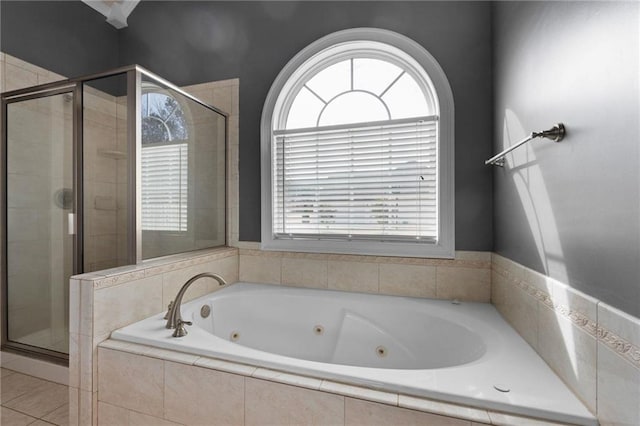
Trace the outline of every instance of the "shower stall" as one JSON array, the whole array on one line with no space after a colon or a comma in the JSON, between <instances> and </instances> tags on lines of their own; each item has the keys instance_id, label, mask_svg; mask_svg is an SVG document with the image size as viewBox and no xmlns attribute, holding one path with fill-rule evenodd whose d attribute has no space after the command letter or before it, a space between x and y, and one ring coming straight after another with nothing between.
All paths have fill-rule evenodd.
<instances>
[{"instance_id":1,"label":"shower stall","mask_svg":"<svg viewBox=\"0 0 640 426\"><path fill-rule=\"evenodd\" d=\"M2 350L15 351L64 363L68 359L69 333L68 279L73 275L138 263L151 258L226 244L226 160L227 114L190 95L169 82L138 66L130 66L90 76L2 93L2 296Z\"/></svg>"}]
</instances>

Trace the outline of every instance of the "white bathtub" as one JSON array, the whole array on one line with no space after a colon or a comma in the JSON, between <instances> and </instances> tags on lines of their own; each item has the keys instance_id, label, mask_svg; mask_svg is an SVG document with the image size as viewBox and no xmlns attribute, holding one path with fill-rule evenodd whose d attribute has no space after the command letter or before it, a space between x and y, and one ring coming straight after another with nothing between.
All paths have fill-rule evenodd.
<instances>
[{"instance_id":1,"label":"white bathtub","mask_svg":"<svg viewBox=\"0 0 640 426\"><path fill-rule=\"evenodd\" d=\"M217 292L182 305L182 317L195 323L184 338L173 338L160 314L113 332L111 338L185 352L396 392L562 422L596 426L597 421L530 347L502 318L492 305L479 303L454 303L450 301L361 294L245 283L237 283ZM201 316L201 308L206 305L212 312L206 319Z\"/></svg>"}]
</instances>

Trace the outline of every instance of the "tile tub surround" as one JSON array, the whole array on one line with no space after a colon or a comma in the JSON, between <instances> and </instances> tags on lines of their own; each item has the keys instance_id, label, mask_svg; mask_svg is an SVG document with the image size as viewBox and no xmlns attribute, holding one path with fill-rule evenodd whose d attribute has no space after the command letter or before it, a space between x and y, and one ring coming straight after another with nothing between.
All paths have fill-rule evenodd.
<instances>
[{"instance_id":1,"label":"tile tub surround","mask_svg":"<svg viewBox=\"0 0 640 426\"><path fill-rule=\"evenodd\" d=\"M602 425L640 425L640 319L633 317L551 278L531 270L499 255L492 254L492 280L491 301L506 319L537 352L597 417Z\"/></svg>"},{"instance_id":2,"label":"tile tub surround","mask_svg":"<svg viewBox=\"0 0 640 426\"><path fill-rule=\"evenodd\" d=\"M421 278L414 268L432 268L437 281L437 267L491 269L492 301L506 318L593 412L597 411L602 424L640 424L637 402L640 398L640 371L637 360L639 342L639 322L565 286L499 256L493 255L493 265L486 260L489 253L458 252L456 260L407 259L264 252L248 248L239 250L239 256L223 251L185 253L168 260L158 260L140 267L121 268L109 276L87 276L82 279L94 283L76 282L76 288L85 283L85 292L72 292L72 297L83 296L83 322L75 321L76 334L71 336L73 347L70 370L70 387L72 413L83 416L80 424L95 424L97 410L96 347L108 334L99 322L92 324L94 299L88 294L127 284L139 289L135 295L148 293L148 288L156 288L143 279L172 272L178 283L207 268L198 269L197 265L206 264L208 256L225 256L230 265L234 264L238 275L258 281L282 283L283 258L317 261L326 266L326 289L341 270L348 279L350 274L364 276L373 281L378 277L376 284L380 292L380 277L393 276L394 268L408 267L399 273L407 275L406 289L423 288ZM176 287L162 295L159 312L163 310L179 284L172 284ZM349 289L349 284L336 284L330 288ZM111 308L105 315L115 318L118 314ZM132 318L121 321L121 326L138 320ZM497 423L504 415L493 414ZM363 283L352 290L363 291ZM157 304L158 295L148 298ZM357 263L351 270L345 263ZM189 297L197 297L195 288ZM94 336L94 329L104 334ZM293 272L284 270L285 277ZM598 328L597 317L603 322ZM246 247L254 247L247 243L240 243ZM619 388L627 389L620 395ZM419 280L413 285L410 279Z\"/></svg>"},{"instance_id":3,"label":"tile tub surround","mask_svg":"<svg viewBox=\"0 0 640 426\"><path fill-rule=\"evenodd\" d=\"M491 290L491 253L484 252L458 251L454 259L437 259L325 254L316 254L292 252L263 251L250 248L239 248L239 277L240 281L302 286L304 287L384 294L389 295L461 300L479 302L489 302ZM244 247L252 247L246 242Z\"/></svg>"},{"instance_id":4,"label":"tile tub surround","mask_svg":"<svg viewBox=\"0 0 640 426\"><path fill-rule=\"evenodd\" d=\"M166 310L168 302L173 299L184 282L197 273L212 271L220 273L230 283L238 281L238 257L236 248L219 248L181 254L148 261L139 265L122 267L73 277L70 283L70 335L69 390L70 424L88 425L96 423L97 407L97 345L108 338L113 330ZM219 289L216 281L203 279L191 286L185 297L186 301Z\"/></svg>"},{"instance_id":5,"label":"tile tub surround","mask_svg":"<svg viewBox=\"0 0 640 426\"><path fill-rule=\"evenodd\" d=\"M594 425L596 420L544 362L489 303L470 303L452 304L450 300L420 299L239 282L214 294L201 297L182 306L182 315L195 323L182 339L169 338L161 313L112 332L112 339L240 363L359 386L486 409L542 418L557 422ZM201 319L201 305L211 306L214 318ZM388 356L383 358L375 355L381 345L388 349ZM498 383L510 388L510 393L500 392L493 386ZM239 332L240 341L235 343L230 336ZM318 324L325 328L318 333Z\"/></svg>"},{"instance_id":6,"label":"tile tub surround","mask_svg":"<svg viewBox=\"0 0 640 426\"><path fill-rule=\"evenodd\" d=\"M217 424L238 425L283 424L370 425L411 424L466 426L486 424L505 425L555 425L547 422L469 407L348 385L261 368L108 339L98 347L99 370L98 408L97 425L126 425L145 424L168 425Z\"/></svg>"}]
</instances>

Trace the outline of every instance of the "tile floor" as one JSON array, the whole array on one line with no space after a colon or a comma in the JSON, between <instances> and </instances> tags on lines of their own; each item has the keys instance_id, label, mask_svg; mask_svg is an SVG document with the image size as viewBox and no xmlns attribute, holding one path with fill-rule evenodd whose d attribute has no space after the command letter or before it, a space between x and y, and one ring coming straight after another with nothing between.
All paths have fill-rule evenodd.
<instances>
[{"instance_id":1,"label":"tile floor","mask_svg":"<svg viewBox=\"0 0 640 426\"><path fill-rule=\"evenodd\" d=\"M40 426L52 425L68 426L68 390L67 386L62 385L44 380L6 369L0 367L0 403L1 407L0 422L1 426L21 426L25 425Z\"/></svg>"}]
</instances>

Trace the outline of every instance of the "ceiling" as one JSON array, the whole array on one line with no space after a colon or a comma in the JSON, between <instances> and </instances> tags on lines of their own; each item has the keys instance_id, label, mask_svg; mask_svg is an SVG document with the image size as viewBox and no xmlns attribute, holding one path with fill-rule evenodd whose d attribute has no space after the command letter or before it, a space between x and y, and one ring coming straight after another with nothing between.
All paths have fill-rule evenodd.
<instances>
[{"instance_id":1,"label":"ceiling","mask_svg":"<svg viewBox=\"0 0 640 426\"><path fill-rule=\"evenodd\" d=\"M127 27L127 19L130 14L138 4L140 0L81 0L86 4L106 17L107 22L116 28L119 29Z\"/></svg>"}]
</instances>

